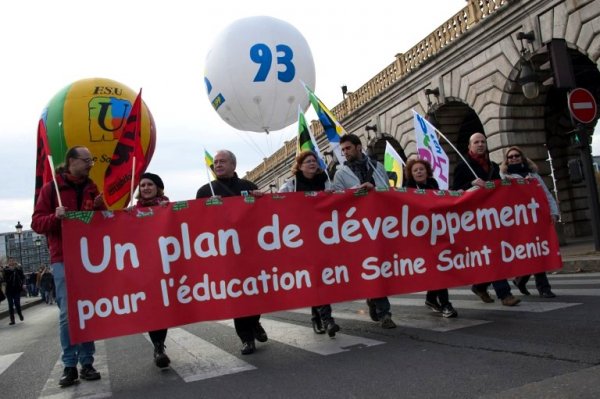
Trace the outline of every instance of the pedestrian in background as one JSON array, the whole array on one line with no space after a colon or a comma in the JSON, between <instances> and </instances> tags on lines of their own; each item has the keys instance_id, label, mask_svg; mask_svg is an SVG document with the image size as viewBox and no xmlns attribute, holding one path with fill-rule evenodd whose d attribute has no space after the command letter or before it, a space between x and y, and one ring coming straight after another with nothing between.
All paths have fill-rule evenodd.
<instances>
[{"instance_id":1,"label":"pedestrian in background","mask_svg":"<svg viewBox=\"0 0 600 399\"><path fill-rule=\"evenodd\" d=\"M6 287L5 297L6 296L8 303L10 320L9 325L15 325L15 311L21 321L25 321L22 313L20 300L23 287L25 283L25 276L21 267L14 259L9 259L7 265L3 271L3 277Z\"/></svg>"}]
</instances>

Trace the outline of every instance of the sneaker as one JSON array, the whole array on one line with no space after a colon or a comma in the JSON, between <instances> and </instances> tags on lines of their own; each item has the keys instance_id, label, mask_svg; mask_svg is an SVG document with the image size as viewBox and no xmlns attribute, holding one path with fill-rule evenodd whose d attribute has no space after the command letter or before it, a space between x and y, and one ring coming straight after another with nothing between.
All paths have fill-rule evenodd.
<instances>
[{"instance_id":1,"label":"sneaker","mask_svg":"<svg viewBox=\"0 0 600 399\"><path fill-rule=\"evenodd\" d=\"M255 339L258 341L262 343L267 342L268 338L266 332L262 326L258 321L255 326L254 331Z\"/></svg>"},{"instance_id":2,"label":"sneaker","mask_svg":"<svg viewBox=\"0 0 600 399\"><path fill-rule=\"evenodd\" d=\"M329 337L333 338L333 337L337 334L335 333L340 331L340 329L339 325L337 325L333 319L327 323L326 331Z\"/></svg>"},{"instance_id":3,"label":"sneaker","mask_svg":"<svg viewBox=\"0 0 600 399\"><path fill-rule=\"evenodd\" d=\"M540 293L540 297L543 298L555 298L556 296L551 290L547 290Z\"/></svg>"},{"instance_id":4,"label":"sneaker","mask_svg":"<svg viewBox=\"0 0 600 399\"><path fill-rule=\"evenodd\" d=\"M440 313L441 311L442 313L442 309L441 305L438 304L437 301L433 302L426 300L424 305L434 312Z\"/></svg>"},{"instance_id":5,"label":"sneaker","mask_svg":"<svg viewBox=\"0 0 600 399\"><path fill-rule=\"evenodd\" d=\"M373 300L369 299L367 299L366 302L367 305L369 310L369 315L372 321L379 321L379 318L377 314L376 307L376 306Z\"/></svg>"},{"instance_id":6,"label":"sneaker","mask_svg":"<svg viewBox=\"0 0 600 399\"><path fill-rule=\"evenodd\" d=\"M382 318L381 323L381 327L385 329L392 329L397 327L393 320L391 319L391 315L387 314Z\"/></svg>"},{"instance_id":7,"label":"sneaker","mask_svg":"<svg viewBox=\"0 0 600 399\"><path fill-rule=\"evenodd\" d=\"M91 381L95 380L99 380L101 377L100 373L90 364L86 365L83 365L81 370L79 374L81 379Z\"/></svg>"},{"instance_id":8,"label":"sneaker","mask_svg":"<svg viewBox=\"0 0 600 399\"><path fill-rule=\"evenodd\" d=\"M516 279L511 281L513 282L513 283L518 290L524 295L529 296L530 294L530 293L527 289L525 284L521 283L519 283Z\"/></svg>"},{"instance_id":9,"label":"sneaker","mask_svg":"<svg viewBox=\"0 0 600 399\"><path fill-rule=\"evenodd\" d=\"M161 368L165 368L169 366L170 362L170 358L166 355L165 350L165 346L163 342L157 342L155 343L154 344L154 362L157 367Z\"/></svg>"},{"instance_id":10,"label":"sneaker","mask_svg":"<svg viewBox=\"0 0 600 399\"><path fill-rule=\"evenodd\" d=\"M442 306L442 310L441 310L443 318L454 318L458 316L458 314L457 312L450 303L447 304Z\"/></svg>"},{"instance_id":11,"label":"sneaker","mask_svg":"<svg viewBox=\"0 0 600 399\"><path fill-rule=\"evenodd\" d=\"M256 348L254 340L250 341L243 342L241 350L241 354L244 355L246 355L254 353Z\"/></svg>"},{"instance_id":12,"label":"sneaker","mask_svg":"<svg viewBox=\"0 0 600 399\"><path fill-rule=\"evenodd\" d=\"M486 290L481 291L476 289L475 287L472 287L471 290L474 294L478 296L484 303L493 303L494 301L494 299L490 297L490 296Z\"/></svg>"},{"instance_id":13,"label":"sneaker","mask_svg":"<svg viewBox=\"0 0 600 399\"><path fill-rule=\"evenodd\" d=\"M78 382L78 372L76 367L65 367L64 370L63 374L60 379L59 382L59 386L64 387L70 386Z\"/></svg>"},{"instance_id":14,"label":"sneaker","mask_svg":"<svg viewBox=\"0 0 600 399\"><path fill-rule=\"evenodd\" d=\"M323 334L327 331L323 328L322 322L320 317L313 317L312 319L312 323L313 331L317 334Z\"/></svg>"},{"instance_id":15,"label":"sneaker","mask_svg":"<svg viewBox=\"0 0 600 399\"><path fill-rule=\"evenodd\" d=\"M521 300L517 298L512 295L508 295L508 296L502 299L501 301L504 306L514 306L521 302Z\"/></svg>"}]
</instances>

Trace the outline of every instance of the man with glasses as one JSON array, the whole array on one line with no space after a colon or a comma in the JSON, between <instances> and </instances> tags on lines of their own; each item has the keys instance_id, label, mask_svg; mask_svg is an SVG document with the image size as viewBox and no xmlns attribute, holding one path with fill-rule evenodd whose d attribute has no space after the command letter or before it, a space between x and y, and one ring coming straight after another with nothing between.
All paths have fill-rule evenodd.
<instances>
[{"instance_id":1,"label":"man with glasses","mask_svg":"<svg viewBox=\"0 0 600 399\"><path fill-rule=\"evenodd\" d=\"M499 165L489 159L489 153L487 147L486 137L481 133L477 132L470 136L468 147L468 153L466 157L468 165L463 161L457 164L454 173L452 188L454 190L467 190L473 186L484 187L486 181L496 180L500 179ZM506 279L493 282L491 283L487 282L473 285L471 289L484 303L491 303L494 301L487 292L488 285L492 284L497 296L505 306L515 306L521 301L512 295L510 287ZM474 171L477 177L473 176L471 169Z\"/></svg>"},{"instance_id":2,"label":"man with glasses","mask_svg":"<svg viewBox=\"0 0 600 399\"><path fill-rule=\"evenodd\" d=\"M94 342L87 342L79 344L71 344L68 329L67 298L63 254L62 250L63 246L61 225L61 221L65 216L66 211L81 211L102 210L107 209L96 185L88 176L94 163L92 155L86 147L80 146L74 146L67 151L64 164L56 169L56 178L62 206L59 206L56 189L52 181L44 185L37 200L32 218L32 229L37 233L46 235L50 253L51 266L56 289L56 300L60 310L59 319L59 332L62 351L62 360L64 364L64 372L58 383L62 387L73 385L79 378L90 381L101 379L100 373L93 367L95 348ZM79 374L77 368L78 361L82 366ZM64 243L69 246L75 243Z\"/></svg>"},{"instance_id":3,"label":"man with glasses","mask_svg":"<svg viewBox=\"0 0 600 399\"><path fill-rule=\"evenodd\" d=\"M389 181L384 166L377 161L373 162L363 153L362 144L359 137L353 134L346 134L340 138L340 148L347 161L336 172L334 177L333 186L334 190L354 189L371 190L375 188L389 188ZM388 329L397 327L392 319L390 310L391 306L388 297L367 299L367 305L369 309L369 314L372 320L381 322L381 328Z\"/></svg>"}]
</instances>

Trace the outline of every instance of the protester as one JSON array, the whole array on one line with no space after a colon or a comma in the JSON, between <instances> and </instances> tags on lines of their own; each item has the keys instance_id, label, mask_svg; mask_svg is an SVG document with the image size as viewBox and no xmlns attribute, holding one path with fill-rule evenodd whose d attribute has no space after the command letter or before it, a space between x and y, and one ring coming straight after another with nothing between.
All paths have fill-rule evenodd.
<instances>
[{"instance_id":1,"label":"protester","mask_svg":"<svg viewBox=\"0 0 600 399\"><path fill-rule=\"evenodd\" d=\"M156 206L166 206L169 202L169 198L164 195L164 184L160 176L148 172L140 175L139 188L137 199L136 208L142 208ZM170 363L170 359L165 352L165 342L167 334L167 328L148 332L154 348L153 356L155 365L160 368L168 367ZM157 270L161 267L159 264L155 265ZM152 268L155 268L153 264Z\"/></svg>"},{"instance_id":2,"label":"protester","mask_svg":"<svg viewBox=\"0 0 600 399\"><path fill-rule=\"evenodd\" d=\"M27 292L29 297L35 297L39 294L38 293L36 285L37 273L35 272L30 272L32 273L27 274L26 278L27 284Z\"/></svg>"},{"instance_id":3,"label":"protester","mask_svg":"<svg viewBox=\"0 0 600 399\"><path fill-rule=\"evenodd\" d=\"M544 190L549 205L552 218L552 223L556 223L559 218L559 214L558 205L539 174L537 165L530 159L526 157L521 149L516 146L511 146L505 154L504 160L500 167L500 173L502 178L515 179L521 178L538 180ZM545 271L534 274L537 289L541 298L554 298L556 295L551 291L551 287ZM523 295L531 295L527 289L526 285L531 275L525 275L514 279L513 282Z\"/></svg>"},{"instance_id":4,"label":"protester","mask_svg":"<svg viewBox=\"0 0 600 399\"><path fill-rule=\"evenodd\" d=\"M486 137L481 133L477 132L470 136L466 160L468 164L463 161L459 162L455 168L452 188L455 190L467 190L473 186L484 187L486 181L500 179L499 166L489 159L489 153L487 147ZM492 282L492 284L497 296L505 306L516 306L521 300L512 295L508 281L505 279ZM487 287L491 284L488 282L473 285L471 289L483 302L490 303L494 301L487 292ZM472 175L471 169L475 172L476 177Z\"/></svg>"},{"instance_id":5,"label":"protester","mask_svg":"<svg viewBox=\"0 0 600 399\"><path fill-rule=\"evenodd\" d=\"M333 186L335 190L353 189L370 190L376 188L389 188L389 181L385 169L381 163L372 161L363 153L362 144L359 137L353 134L346 134L340 138L340 148L347 161L337 171L334 177ZM367 305L369 309L369 314L372 320L381 322L382 328L388 329L397 327L391 317L391 306L388 297L366 299Z\"/></svg>"},{"instance_id":6,"label":"protester","mask_svg":"<svg viewBox=\"0 0 600 399\"><path fill-rule=\"evenodd\" d=\"M410 159L405 167L407 180L405 181L406 187L421 189L439 189L438 181L433 176L431 164L427 160L419 159ZM453 307L449 299L449 294L448 289L440 289L438 290L427 291L425 305L435 312L442 313L442 317L449 318L457 317L458 313Z\"/></svg>"},{"instance_id":7,"label":"protester","mask_svg":"<svg viewBox=\"0 0 600 399\"><path fill-rule=\"evenodd\" d=\"M51 267L56 288L56 299L60 310L59 321L59 332L62 351L62 360L64 364L64 372L58 383L62 387L73 385L80 378L86 380L97 380L101 378L100 373L93 367L95 348L94 342L87 342L79 344L71 344L68 327L67 298L67 289L65 279L65 267L62 248L67 245L76 245L76 243L63 242L61 222L65 217L66 211L86 211L106 209L102 196L98 191L97 187L89 177L90 171L94 164L92 155L86 147L80 146L71 147L66 153L65 162L56 171L56 178L62 206L58 202L57 192L53 182L45 183L40 192L32 218L32 228L35 232L46 235L50 253ZM76 366L79 361L82 367L79 373Z\"/></svg>"},{"instance_id":8,"label":"protester","mask_svg":"<svg viewBox=\"0 0 600 399\"><path fill-rule=\"evenodd\" d=\"M314 191L333 191L331 183L328 177L319 166L317 156L312 151L303 151L296 157L294 165L292 167L292 177L286 181L284 185L279 190L279 192ZM315 306L311 307L312 321L313 329L315 333L320 334L327 332L329 337L333 337L341 329L332 316L332 309L330 304Z\"/></svg>"},{"instance_id":9,"label":"protester","mask_svg":"<svg viewBox=\"0 0 600 399\"><path fill-rule=\"evenodd\" d=\"M25 276L23 270L16 260L10 258L7 265L3 271L3 278L6 284L5 293L8 303L10 320L9 325L15 325L15 310L21 322L25 320L22 313L20 301L21 295L25 281Z\"/></svg>"},{"instance_id":10,"label":"protester","mask_svg":"<svg viewBox=\"0 0 600 399\"><path fill-rule=\"evenodd\" d=\"M240 179L235 171L236 167L236 157L231 151L225 150L220 150L215 155L213 162L216 179L200 188L197 192L196 198L206 198L212 196L211 185L215 196L227 197L234 196L238 196L242 194L258 197L262 196L263 194L254 183L244 179ZM242 343L241 353L245 355L253 353L256 349L255 340L265 343L269 338L260 323L260 315L254 315L234 319L234 323L237 335L241 339Z\"/></svg>"}]
</instances>

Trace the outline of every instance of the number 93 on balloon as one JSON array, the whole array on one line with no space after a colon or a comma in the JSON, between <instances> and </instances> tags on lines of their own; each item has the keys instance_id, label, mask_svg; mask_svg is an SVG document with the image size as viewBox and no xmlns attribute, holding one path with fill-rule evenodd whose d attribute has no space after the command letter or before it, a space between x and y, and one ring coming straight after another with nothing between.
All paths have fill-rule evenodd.
<instances>
[{"instance_id":1,"label":"number 93 on balloon","mask_svg":"<svg viewBox=\"0 0 600 399\"><path fill-rule=\"evenodd\" d=\"M260 132L268 132L283 129L296 121L299 107L306 112L309 102L303 83L314 89L315 85L315 69L313 57L307 42L300 32L289 23L272 17L262 16L239 19L226 28L218 37L206 58L205 81L209 101L214 109L224 121L238 130Z\"/></svg>"}]
</instances>

